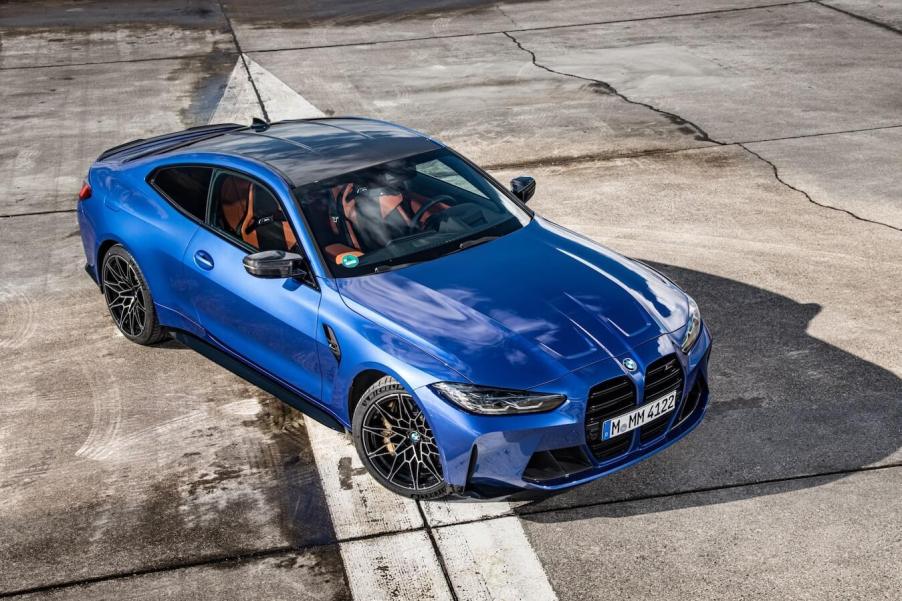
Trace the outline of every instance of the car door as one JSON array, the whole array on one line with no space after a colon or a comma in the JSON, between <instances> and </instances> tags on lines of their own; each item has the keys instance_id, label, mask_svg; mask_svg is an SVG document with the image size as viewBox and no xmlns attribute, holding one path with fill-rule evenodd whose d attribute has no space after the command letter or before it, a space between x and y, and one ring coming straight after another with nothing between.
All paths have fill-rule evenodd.
<instances>
[{"instance_id":1,"label":"car door","mask_svg":"<svg viewBox=\"0 0 902 601\"><path fill-rule=\"evenodd\" d=\"M243 265L244 256L262 250L293 250L299 253L295 228L288 222L279 199L269 188L253 178L233 171L216 170L211 183L205 228L201 227L189 243L184 259L189 281L189 296L199 323L212 338L252 364L315 399L319 399L321 382L316 337L318 310L321 296L314 279L303 281L295 279L267 279L249 275Z\"/></svg>"}]
</instances>

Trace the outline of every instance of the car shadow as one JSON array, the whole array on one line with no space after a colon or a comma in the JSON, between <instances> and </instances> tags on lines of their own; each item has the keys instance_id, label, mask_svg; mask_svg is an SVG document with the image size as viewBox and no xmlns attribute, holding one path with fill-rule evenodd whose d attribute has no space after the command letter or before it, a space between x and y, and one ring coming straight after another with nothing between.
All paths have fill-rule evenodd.
<instances>
[{"instance_id":1,"label":"car shadow","mask_svg":"<svg viewBox=\"0 0 902 601\"><path fill-rule=\"evenodd\" d=\"M902 447L902 380L889 371L808 334L808 326L821 309L817 304L802 304L775 293L726 278L672 266L652 264L693 295L715 340L709 367L711 398L708 413L701 425L684 440L639 465L575 489L518 507L516 512L531 521L554 522L596 516L621 517L685 507L712 504L820 485L865 467L883 464ZM570 507L587 507L581 513L547 511ZM633 504L619 501L647 499ZM693 491L707 491L703 494L681 494Z\"/></svg>"}]
</instances>

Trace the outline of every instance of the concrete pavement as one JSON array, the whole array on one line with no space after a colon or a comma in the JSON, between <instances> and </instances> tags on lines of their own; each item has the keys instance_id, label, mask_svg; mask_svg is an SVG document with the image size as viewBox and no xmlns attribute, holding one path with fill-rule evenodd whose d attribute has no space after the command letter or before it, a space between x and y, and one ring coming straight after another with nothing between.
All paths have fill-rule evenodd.
<instances>
[{"instance_id":1,"label":"concrete pavement","mask_svg":"<svg viewBox=\"0 0 902 601\"><path fill-rule=\"evenodd\" d=\"M879 0L811 2L489 3L322 4L224 2L0 5L0 99L5 107L0 172L11 193L0 204L0 223L0 356L6 368L0 387L0 597L31 591L32 598L445 598L520 598L518 564L552 588L533 587L535 598L727 598L896 598L902 583L889 567L902 561L898 493L902 454L902 314L899 310L902 212L896 182L902 154L901 11ZM291 89L310 105L329 114L357 113L396 120L441 138L506 180L525 172L537 177L539 189L531 205L542 215L664 271L696 297L715 337L710 415L684 442L633 469L528 506L404 504L397 519L350 520L333 502L336 489L353 502L392 507L354 468L341 437L315 432L265 394L176 344L141 349L116 335L98 293L85 274L71 203L88 164L103 148L126 140L207 122L228 101L234 115L257 110L242 82L238 50L249 53L254 78L268 90ZM307 105L273 91L269 109L290 111ZM507 548L525 531L529 546ZM374 567L372 557L396 550Z\"/></svg>"}]
</instances>

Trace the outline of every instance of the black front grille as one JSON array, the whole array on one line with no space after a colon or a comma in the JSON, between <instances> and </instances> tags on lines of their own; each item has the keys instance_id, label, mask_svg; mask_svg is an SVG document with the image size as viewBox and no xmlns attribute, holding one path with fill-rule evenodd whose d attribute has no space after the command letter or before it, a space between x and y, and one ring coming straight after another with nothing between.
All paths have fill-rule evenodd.
<instances>
[{"instance_id":1,"label":"black front grille","mask_svg":"<svg viewBox=\"0 0 902 601\"><path fill-rule=\"evenodd\" d=\"M655 361L647 369L645 379L645 390L643 404L650 402L663 396L674 390L678 391L677 404L679 403L684 381L683 371L676 355L669 355ZM673 413L669 412L641 427L640 432L640 442L644 444L662 435L666 429Z\"/></svg>"},{"instance_id":2,"label":"black front grille","mask_svg":"<svg viewBox=\"0 0 902 601\"><path fill-rule=\"evenodd\" d=\"M606 461L626 452L629 448L632 440L632 435L622 435L605 441L601 441L601 430L603 422L608 419L634 409L636 404L636 393L634 384L628 377L622 376L602 383L590 390L586 411L585 424L586 439L592 453L597 461Z\"/></svg>"}]
</instances>

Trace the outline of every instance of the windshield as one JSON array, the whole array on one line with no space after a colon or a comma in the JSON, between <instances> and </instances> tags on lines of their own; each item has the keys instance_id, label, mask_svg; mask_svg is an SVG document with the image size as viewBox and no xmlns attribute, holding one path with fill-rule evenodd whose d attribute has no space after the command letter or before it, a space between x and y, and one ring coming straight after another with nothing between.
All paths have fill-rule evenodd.
<instances>
[{"instance_id":1,"label":"windshield","mask_svg":"<svg viewBox=\"0 0 902 601\"><path fill-rule=\"evenodd\" d=\"M530 215L508 197L493 183L457 155L447 150L440 150L389 162L297 188L295 195L325 259L335 277L351 277L398 268L412 263L430 260L502 236L526 225Z\"/></svg>"}]
</instances>

